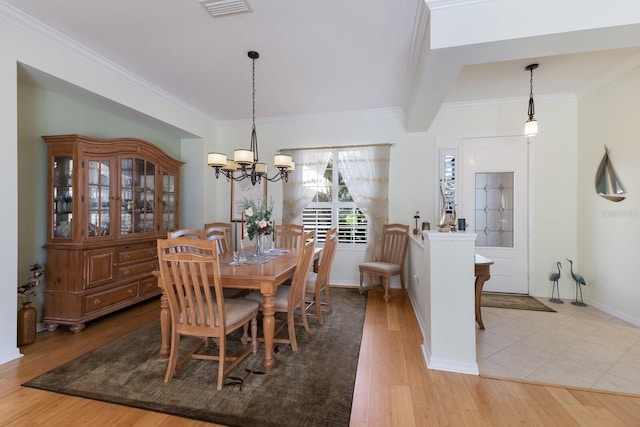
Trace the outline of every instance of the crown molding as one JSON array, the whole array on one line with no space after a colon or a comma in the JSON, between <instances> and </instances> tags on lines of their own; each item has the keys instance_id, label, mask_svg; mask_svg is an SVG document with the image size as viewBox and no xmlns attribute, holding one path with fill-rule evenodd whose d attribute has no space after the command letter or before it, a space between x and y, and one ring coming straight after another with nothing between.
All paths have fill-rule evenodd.
<instances>
[{"instance_id":1,"label":"crown molding","mask_svg":"<svg viewBox=\"0 0 640 427\"><path fill-rule=\"evenodd\" d=\"M0 17L37 36L89 61L97 66L110 72L165 99L170 102L195 114L202 118L214 122L213 118L178 98L143 79L78 42L39 21L1 0L0 1Z\"/></svg>"},{"instance_id":2,"label":"crown molding","mask_svg":"<svg viewBox=\"0 0 640 427\"><path fill-rule=\"evenodd\" d=\"M384 116L395 116L403 119L404 111L399 107L384 108L360 110L352 110L335 112L303 114L295 115L267 117L268 118L256 118L256 123L264 123L262 124L302 120L327 119L332 119L361 116L361 117ZM231 120L217 121L214 123L218 126L230 126L249 125L252 123L251 119L240 119L238 120Z\"/></svg>"},{"instance_id":3,"label":"crown molding","mask_svg":"<svg viewBox=\"0 0 640 427\"><path fill-rule=\"evenodd\" d=\"M447 102L442 104L439 111L453 111L472 110L485 108L493 106L518 105L523 105L523 112L526 112L526 108L528 101L528 96L524 97L499 98L456 102ZM568 92L553 94L545 95L536 95L535 98L536 102L545 103L571 101L577 101L576 93Z\"/></svg>"},{"instance_id":4,"label":"crown molding","mask_svg":"<svg viewBox=\"0 0 640 427\"><path fill-rule=\"evenodd\" d=\"M603 87L632 70L640 66L640 53L627 59L614 69L603 75L602 76L576 91L576 97L581 98Z\"/></svg>"},{"instance_id":5,"label":"crown molding","mask_svg":"<svg viewBox=\"0 0 640 427\"><path fill-rule=\"evenodd\" d=\"M430 10L434 10L447 8L454 7L466 6L471 4L485 2L494 1L492 0L424 0Z\"/></svg>"}]
</instances>

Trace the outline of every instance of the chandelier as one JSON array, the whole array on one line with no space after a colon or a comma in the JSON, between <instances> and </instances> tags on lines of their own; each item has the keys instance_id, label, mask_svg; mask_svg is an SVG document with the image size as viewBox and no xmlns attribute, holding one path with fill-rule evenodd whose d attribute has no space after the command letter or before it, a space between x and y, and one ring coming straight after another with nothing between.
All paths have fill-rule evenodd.
<instances>
[{"instance_id":1,"label":"chandelier","mask_svg":"<svg viewBox=\"0 0 640 427\"><path fill-rule=\"evenodd\" d=\"M524 135L528 137L537 135L538 129L538 124L534 117L535 111L534 101L533 94L533 70L537 69L539 65L536 63L525 66L525 70L530 71L530 91L528 107L528 119L525 123L524 131Z\"/></svg>"},{"instance_id":2,"label":"chandelier","mask_svg":"<svg viewBox=\"0 0 640 427\"><path fill-rule=\"evenodd\" d=\"M233 160L228 159L225 154L214 152L208 153L208 166L214 168L216 178L219 178L220 174L224 175L229 182L232 179L236 181L241 181L245 179L250 179L252 184L260 183L263 177L273 182L281 180L288 181L288 174L295 170L295 163L290 155L278 154L274 156L274 167L278 169L277 174L271 178L267 177L267 164L259 162L256 128L255 123L255 60L259 57L259 53L254 51L248 51L248 57L252 59L252 102L253 106L252 113L252 127L250 149L238 149L234 150Z\"/></svg>"}]
</instances>

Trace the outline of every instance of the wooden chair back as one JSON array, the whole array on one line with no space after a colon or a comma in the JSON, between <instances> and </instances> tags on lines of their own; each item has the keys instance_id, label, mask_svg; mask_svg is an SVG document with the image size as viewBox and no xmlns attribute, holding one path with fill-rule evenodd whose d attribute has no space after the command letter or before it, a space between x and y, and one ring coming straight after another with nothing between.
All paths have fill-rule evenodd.
<instances>
[{"instance_id":1,"label":"wooden chair back","mask_svg":"<svg viewBox=\"0 0 640 427\"><path fill-rule=\"evenodd\" d=\"M395 224L383 224L383 234L380 255L377 261L404 266L405 259L409 241L409 225L401 224L393 223Z\"/></svg>"},{"instance_id":2,"label":"wooden chair back","mask_svg":"<svg viewBox=\"0 0 640 427\"><path fill-rule=\"evenodd\" d=\"M305 302L306 306L304 310L309 311L315 304L315 315L321 325L324 323L322 312L322 306L326 306L331 313L332 307L329 284L330 274L336 252L338 241L337 227L333 227L327 231L324 245L317 273L310 273L306 286L306 294L313 294L313 301ZM322 292L325 292L325 302L322 302Z\"/></svg>"},{"instance_id":3,"label":"wooden chair back","mask_svg":"<svg viewBox=\"0 0 640 427\"><path fill-rule=\"evenodd\" d=\"M320 291L329 286L329 278L335 255L338 243L338 238L337 227L333 227L327 231L321 259L320 260L318 272L316 278L316 286Z\"/></svg>"},{"instance_id":4,"label":"wooden chair back","mask_svg":"<svg viewBox=\"0 0 640 427\"><path fill-rule=\"evenodd\" d=\"M304 232L302 235L303 244L300 248L297 264L291 284L288 300L288 310L292 311L300 306L306 321L306 316L304 313L304 299L307 280L312 267L316 241L316 232L313 230L308 232Z\"/></svg>"},{"instance_id":5,"label":"wooden chair back","mask_svg":"<svg viewBox=\"0 0 640 427\"><path fill-rule=\"evenodd\" d=\"M275 232L275 244L278 249L295 249L302 246L301 245L304 228L302 225L292 224L282 224L276 225Z\"/></svg>"},{"instance_id":6,"label":"wooden chair back","mask_svg":"<svg viewBox=\"0 0 640 427\"><path fill-rule=\"evenodd\" d=\"M210 223L205 225L202 231L203 235L203 239L210 240L217 240L219 254L225 254L230 250L231 246L231 223Z\"/></svg>"},{"instance_id":7,"label":"wooden chair back","mask_svg":"<svg viewBox=\"0 0 640 427\"><path fill-rule=\"evenodd\" d=\"M170 239L182 237L186 238L197 239L202 239L203 235L202 230L198 229L175 229L177 230L167 231L167 238Z\"/></svg>"},{"instance_id":8,"label":"wooden chair back","mask_svg":"<svg viewBox=\"0 0 640 427\"><path fill-rule=\"evenodd\" d=\"M178 333L204 337L219 336L225 328L224 315L224 300L219 278L219 268L217 256L217 247L215 242L182 237L164 240L158 239L158 258L163 288L169 304L173 327Z\"/></svg>"},{"instance_id":9,"label":"wooden chair back","mask_svg":"<svg viewBox=\"0 0 640 427\"><path fill-rule=\"evenodd\" d=\"M204 224L203 231L203 235L206 240L211 233L218 232L222 232L225 237L226 250L225 252L233 249L232 241L232 236L233 232L232 223L218 222Z\"/></svg>"},{"instance_id":10,"label":"wooden chair back","mask_svg":"<svg viewBox=\"0 0 640 427\"><path fill-rule=\"evenodd\" d=\"M164 382L169 381L174 375L178 365L180 336L185 335L202 338L200 345L196 348L189 351L185 358L213 360L218 361L217 389L221 390L226 375L251 352L255 353L257 349L256 339L258 303L236 299L227 308L220 280L217 245L215 241L182 237L170 239L158 239L157 243L160 272L160 283L168 302L171 319L171 349ZM236 356L228 355L226 346L227 334L241 327L245 328L242 339L246 343L248 324L252 324L252 346L245 349ZM200 351L210 343L209 338L213 338L218 348L218 354Z\"/></svg>"}]
</instances>

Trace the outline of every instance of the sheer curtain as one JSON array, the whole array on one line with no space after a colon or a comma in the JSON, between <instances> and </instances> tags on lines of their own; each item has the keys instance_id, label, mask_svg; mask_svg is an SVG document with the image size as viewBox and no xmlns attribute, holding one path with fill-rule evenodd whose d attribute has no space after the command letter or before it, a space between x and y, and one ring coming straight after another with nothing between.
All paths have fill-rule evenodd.
<instances>
[{"instance_id":1,"label":"sheer curtain","mask_svg":"<svg viewBox=\"0 0 640 427\"><path fill-rule=\"evenodd\" d=\"M365 261L374 260L376 248L380 247L382 235L382 225L388 222L388 195L389 175L390 145L376 145L372 146L341 150L338 154L338 167L354 201L362 212L366 215L368 223L368 242L365 255Z\"/></svg>"},{"instance_id":2,"label":"sheer curtain","mask_svg":"<svg viewBox=\"0 0 640 427\"><path fill-rule=\"evenodd\" d=\"M323 177L326 170L330 155L330 151L324 150L302 150L286 154L291 154L296 165L296 170L289 176L288 181L283 184L283 223L302 223L301 219L301 215L304 209L311 201L316 194L319 178Z\"/></svg>"}]
</instances>

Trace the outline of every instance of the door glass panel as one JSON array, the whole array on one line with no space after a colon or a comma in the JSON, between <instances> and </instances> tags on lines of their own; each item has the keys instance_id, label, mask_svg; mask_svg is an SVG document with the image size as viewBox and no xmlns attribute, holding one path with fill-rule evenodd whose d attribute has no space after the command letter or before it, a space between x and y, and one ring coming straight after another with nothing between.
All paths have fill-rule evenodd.
<instances>
[{"instance_id":1,"label":"door glass panel","mask_svg":"<svg viewBox=\"0 0 640 427\"><path fill-rule=\"evenodd\" d=\"M475 230L477 234L476 247L513 247L514 199L514 172L509 172L475 173Z\"/></svg>"},{"instance_id":2,"label":"door glass panel","mask_svg":"<svg viewBox=\"0 0 640 427\"><path fill-rule=\"evenodd\" d=\"M106 160L89 160L88 193L88 237L107 236L111 234L109 213L111 197L110 196L111 192L110 181L110 161Z\"/></svg>"},{"instance_id":3,"label":"door glass panel","mask_svg":"<svg viewBox=\"0 0 640 427\"><path fill-rule=\"evenodd\" d=\"M54 211L52 229L54 238L63 238L68 239L72 238L72 226L71 228L73 213L73 182L72 178L73 174L73 162L71 156L57 156L53 158L53 179L52 198L54 206L52 211Z\"/></svg>"}]
</instances>

